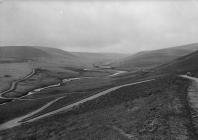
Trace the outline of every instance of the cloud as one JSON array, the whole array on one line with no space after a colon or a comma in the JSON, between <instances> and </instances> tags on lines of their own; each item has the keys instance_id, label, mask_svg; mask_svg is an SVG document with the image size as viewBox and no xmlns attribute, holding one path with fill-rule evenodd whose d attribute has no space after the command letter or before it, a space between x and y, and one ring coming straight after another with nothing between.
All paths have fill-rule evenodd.
<instances>
[{"instance_id":1,"label":"cloud","mask_svg":"<svg viewBox=\"0 0 198 140\"><path fill-rule=\"evenodd\" d=\"M111 1L106 2L98 1L92 2L88 1L82 2L76 1L72 2L56 1L5 1L0 4L0 26L1 30L0 39L0 45L26 45L49 46L55 47L67 50L81 51L126 52L134 52L145 49L154 49L173 46L188 43L197 42L198 36L198 10L196 1L184 1L148 1L124 1L126 2L118 1L115 2Z\"/></svg>"}]
</instances>

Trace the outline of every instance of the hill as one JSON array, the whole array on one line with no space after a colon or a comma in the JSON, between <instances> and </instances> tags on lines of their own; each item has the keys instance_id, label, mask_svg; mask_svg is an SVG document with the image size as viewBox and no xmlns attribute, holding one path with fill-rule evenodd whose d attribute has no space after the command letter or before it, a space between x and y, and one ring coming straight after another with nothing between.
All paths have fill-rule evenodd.
<instances>
[{"instance_id":1,"label":"hill","mask_svg":"<svg viewBox=\"0 0 198 140\"><path fill-rule=\"evenodd\" d=\"M4 47L0 47L0 61L3 62L17 62L31 60L39 67L44 67L49 69L61 67L68 67L83 68L92 67L96 65L107 65L116 60L121 59L127 56L127 54L123 54L105 53L98 53L78 52L68 52L60 49L47 47L33 46L6 46Z\"/></svg>"},{"instance_id":2,"label":"hill","mask_svg":"<svg viewBox=\"0 0 198 140\"><path fill-rule=\"evenodd\" d=\"M34 62L34 66L36 67L48 69L56 69L56 70L60 69L64 69L64 67L71 67L80 68L84 67L84 65L79 58L74 55L70 53L59 49L53 48L42 47L26 46L7 46L5 47L0 47L0 59L1 63L10 63L19 62L30 61Z\"/></svg>"},{"instance_id":3,"label":"hill","mask_svg":"<svg viewBox=\"0 0 198 140\"><path fill-rule=\"evenodd\" d=\"M188 72L195 73L193 74L198 74L198 51L196 51L190 54L179 58L173 61L166 64L164 64L155 68L154 72L157 73L173 73L184 74Z\"/></svg>"},{"instance_id":4,"label":"hill","mask_svg":"<svg viewBox=\"0 0 198 140\"><path fill-rule=\"evenodd\" d=\"M170 48L160 49L161 50L146 51L140 52L131 56L128 57L118 62L113 63L112 66L123 69L131 70L135 70L144 69L150 68L158 66L162 64L164 64L173 60L191 53L194 51L198 50L198 43L194 43L196 44L191 44L187 45L174 47Z\"/></svg>"},{"instance_id":5,"label":"hill","mask_svg":"<svg viewBox=\"0 0 198 140\"><path fill-rule=\"evenodd\" d=\"M101 65L108 65L115 61L117 61L121 59L126 58L128 55L129 57L129 54L113 53L97 53L81 52L72 52L72 54L73 54L79 58L80 59L84 61L84 63L88 64Z\"/></svg>"},{"instance_id":6,"label":"hill","mask_svg":"<svg viewBox=\"0 0 198 140\"><path fill-rule=\"evenodd\" d=\"M12 59L33 59L39 57L50 57L50 55L46 52L36 48L31 47L19 46L9 46L5 47L0 47L0 58L3 59L9 58Z\"/></svg>"}]
</instances>

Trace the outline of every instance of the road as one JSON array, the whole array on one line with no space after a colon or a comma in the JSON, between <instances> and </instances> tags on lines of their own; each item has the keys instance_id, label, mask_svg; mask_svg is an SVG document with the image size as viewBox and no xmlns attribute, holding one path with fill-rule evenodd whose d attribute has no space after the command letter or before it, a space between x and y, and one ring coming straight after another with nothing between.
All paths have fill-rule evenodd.
<instances>
[{"instance_id":1,"label":"road","mask_svg":"<svg viewBox=\"0 0 198 140\"><path fill-rule=\"evenodd\" d=\"M11 98L7 98L3 96L5 94L12 91L16 88L18 82L24 81L25 80L29 78L35 74L35 70L33 67L31 73L27 75L21 79L17 80L12 82L10 88L7 90L1 93L0 94L0 98L3 99L13 99Z\"/></svg>"},{"instance_id":2,"label":"road","mask_svg":"<svg viewBox=\"0 0 198 140\"><path fill-rule=\"evenodd\" d=\"M26 118L33 116L35 114L36 114L41 111L48 107L59 100L63 98L64 97L60 97L58 98L53 100L48 103L42 107L26 115L13 119L7 122L2 124L1 126L0 124L0 130L3 130L8 129L19 125L22 123L20 121Z\"/></svg>"},{"instance_id":3,"label":"road","mask_svg":"<svg viewBox=\"0 0 198 140\"><path fill-rule=\"evenodd\" d=\"M192 81L192 82L188 89L188 95L189 103L192 109L191 114L194 127L196 130L197 132L198 130L198 78L193 77L185 75L183 75L180 77L186 78Z\"/></svg>"},{"instance_id":4,"label":"road","mask_svg":"<svg viewBox=\"0 0 198 140\"><path fill-rule=\"evenodd\" d=\"M91 78L96 78L94 77L82 77L68 78L64 79L59 83L54 84L50 85L40 88L35 89L27 93L27 94L20 97L14 98L4 97L3 94L13 91L16 87L18 82L25 80L29 78L35 74L35 69L33 68L31 73L24 77L24 78L17 81L13 81L11 87L7 90L1 93L0 94L0 99L11 99L12 101L15 100L31 100L33 99L28 99L22 98L33 94L34 94L41 91L42 90L44 90L50 88L62 86L60 85L67 82L70 82L76 80ZM110 77L114 77L122 73L124 73L127 71L118 71L113 74L108 76ZM1 105L3 105L7 103L7 102L0 104Z\"/></svg>"},{"instance_id":5,"label":"road","mask_svg":"<svg viewBox=\"0 0 198 140\"><path fill-rule=\"evenodd\" d=\"M113 77L114 77L127 72L128 71L117 71L117 72L111 75L108 76Z\"/></svg>"},{"instance_id":6,"label":"road","mask_svg":"<svg viewBox=\"0 0 198 140\"><path fill-rule=\"evenodd\" d=\"M48 103L39 109L36 110L28 114L11 120L0 125L0 130L4 130L10 128L20 125L23 123L27 123L35 121L52 115L62 112L66 112L72 109L72 108L77 106L81 104L97 98L101 96L105 95L111 92L121 88L124 87L139 84L152 81L156 79L148 79L150 80L145 80L137 82L126 84L118 86L113 87L98 93L94 95L79 101L66 106L56 110L50 112L43 115L41 115L32 119L26 120L28 121L23 121L23 120L32 116L38 113L44 109L48 107L61 98L61 97L56 100L56 99Z\"/></svg>"}]
</instances>

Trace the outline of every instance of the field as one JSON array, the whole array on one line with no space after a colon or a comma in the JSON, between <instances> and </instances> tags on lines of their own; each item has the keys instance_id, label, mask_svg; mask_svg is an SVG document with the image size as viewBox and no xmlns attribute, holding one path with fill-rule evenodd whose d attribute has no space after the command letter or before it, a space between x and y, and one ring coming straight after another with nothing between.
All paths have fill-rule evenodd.
<instances>
[{"instance_id":1,"label":"field","mask_svg":"<svg viewBox=\"0 0 198 140\"><path fill-rule=\"evenodd\" d=\"M0 92L1 92L9 88L11 83L13 80L17 80L22 78L29 74L32 70L32 66L30 64L26 63L21 63L17 62L19 63L0 63L0 84L1 82L0 88Z\"/></svg>"},{"instance_id":2,"label":"field","mask_svg":"<svg viewBox=\"0 0 198 140\"><path fill-rule=\"evenodd\" d=\"M62 79L69 78L79 75L79 74L70 73L70 71L65 70L65 72L50 71L45 69L36 69L36 73L34 75L27 79L22 81L18 82L15 89L11 92L4 94L5 97L19 97L26 94L31 91L35 89L51 85L61 83ZM55 91L61 90L62 89L58 87L56 88L48 88L50 89L46 91L50 93L51 93ZM71 88L68 89L74 88L75 89L72 85L75 85L79 83L73 83L72 81ZM64 88L64 86L62 86L63 88L62 91L67 92L68 90ZM70 85L70 84L67 84L67 88ZM79 81L83 82L80 80L79 80Z\"/></svg>"},{"instance_id":3,"label":"field","mask_svg":"<svg viewBox=\"0 0 198 140\"><path fill-rule=\"evenodd\" d=\"M0 123L2 123L11 119L18 117L41 107L50 101L59 97L64 96L66 96L65 97L53 105L43 111L46 112L51 111L60 107L62 107L69 104L94 94L112 85L111 81L109 79L103 78L95 78L97 77L89 79L90 78L80 79L75 81L71 81L67 83L63 84L59 87L57 87L49 88L28 96L26 96L21 99L27 99L25 100L17 100L10 102L12 100L6 99L1 99L0 102L1 103L9 102L4 105L0 106L1 113L6 114L0 116ZM4 94L5 97L19 97L26 94L34 89L61 82L62 77L63 78L67 78L71 77L70 73L62 73L50 72L49 70L37 69L34 75L27 79L22 81L18 82L15 89L11 92ZM97 79L97 85L95 82ZM78 91L79 92L74 92L74 91ZM20 109L23 107L23 110Z\"/></svg>"},{"instance_id":4,"label":"field","mask_svg":"<svg viewBox=\"0 0 198 140\"><path fill-rule=\"evenodd\" d=\"M111 86L113 85L113 81L111 79L107 78L98 78L94 77L96 78L84 78L71 81L65 83L58 87L48 88L41 91L39 91L35 94L30 95L25 97L26 98L41 98L50 96L59 95L65 95L77 92L88 92L96 90L94 89L99 89L105 87Z\"/></svg>"},{"instance_id":5,"label":"field","mask_svg":"<svg viewBox=\"0 0 198 140\"><path fill-rule=\"evenodd\" d=\"M69 112L64 113L41 120L9 130L0 133L3 139L9 140L13 139L41 140L45 139L56 140L56 139L63 140L77 140L81 139L92 140L114 140L137 139L145 140L158 139L196 139L196 136L193 131L188 104L186 98L186 91L189 83L183 79L172 76L158 79L154 81L137 85L122 88L104 96L102 96L96 99L83 104Z\"/></svg>"}]
</instances>

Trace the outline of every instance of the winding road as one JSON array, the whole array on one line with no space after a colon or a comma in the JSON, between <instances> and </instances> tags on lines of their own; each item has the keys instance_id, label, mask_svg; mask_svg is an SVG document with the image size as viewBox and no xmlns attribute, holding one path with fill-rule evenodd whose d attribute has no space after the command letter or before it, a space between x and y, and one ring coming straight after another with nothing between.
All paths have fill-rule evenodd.
<instances>
[{"instance_id":1,"label":"winding road","mask_svg":"<svg viewBox=\"0 0 198 140\"><path fill-rule=\"evenodd\" d=\"M198 78L185 75L182 75L181 77L191 80L192 82L188 89L188 95L189 103L192 109L191 113L192 119L193 124L195 129L196 129L197 132L198 130Z\"/></svg>"},{"instance_id":2,"label":"winding road","mask_svg":"<svg viewBox=\"0 0 198 140\"><path fill-rule=\"evenodd\" d=\"M22 79L21 79L17 81L12 82L12 83L11 87L7 90L1 93L0 94L0 98L2 99L6 99L21 100L32 100L30 99L24 99L22 98L36 93L49 88L58 87L62 85L60 84L64 84L64 83L76 80L91 78L96 78L94 77L81 77L69 78L63 79L60 83L49 85L45 87L34 89L34 90L27 93L27 94L17 98L13 98L3 97L3 94L13 91L15 89L18 82L25 80L29 78L35 74L35 69L32 69L32 72L28 75ZM108 76L109 77L114 77L119 75L123 73L126 73L126 71L117 71L117 72ZM1 104L0 105L1 105L5 104L3 103Z\"/></svg>"},{"instance_id":3,"label":"winding road","mask_svg":"<svg viewBox=\"0 0 198 140\"><path fill-rule=\"evenodd\" d=\"M18 82L24 81L25 80L29 78L35 74L35 70L33 64L32 65L32 69L31 73L27 75L21 79L17 80L12 82L10 88L7 90L0 93L0 98L3 99L18 99L16 98L9 98L2 96L5 94L12 91L16 88Z\"/></svg>"},{"instance_id":4,"label":"winding road","mask_svg":"<svg viewBox=\"0 0 198 140\"><path fill-rule=\"evenodd\" d=\"M193 77L185 75L183 75L180 77L186 78L192 81L192 83L189 88L188 90L188 94L190 102L190 103L197 112L198 112L198 78Z\"/></svg>"},{"instance_id":5,"label":"winding road","mask_svg":"<svg viewBox=\"0 0 198 140\"><path fill-rule=\"evenodd\" d=\"M126 84L118 86L113 87L98 93L94 95L71 104L61 108L50 112L43 115L41 115L32 119L31 119L24 121L23 120L32 116L38 113L44 109L45 109L50 106L57 101L63 97L58 98L48 103L42 107L28 114L11 120L0 125L0 130L4 130L10 128L20 125L24 123L28 123L31 122L47 117L61 112L65 112L70 110L74 107L91 100L95 99L99 97L107 94L111 92L121 88L124 87L139 84L152 81L156 79L148 79L150 80L145 80L137 82Z\"/></svg>"},{"instance_id":6,"label":"winding road","mask_svg":"<svg viewBox=\"0 0 198 140\"><path fill-rule=\"evenodd\" d=\"M48 103L42 107L26 115L13 119L7 122L0 125L0 130L3 130L11 128L17 126L21 124L20 121L26 118L33 116L35 114L36 114L41 111L48 107L59 100L65 97L60 97L58 98L53 100Z\"/></svg>"},{"instance_id":7,"label":"winding road","mask_svg":"<svg viewBox=\"0 0 198 140\"><path fill-rule=\"evenodd\" d=\"M114 77L127 72L128 71L117 71L117 72L111 75L108 76L110 77Z\"/></svg>"}]
</instances>

